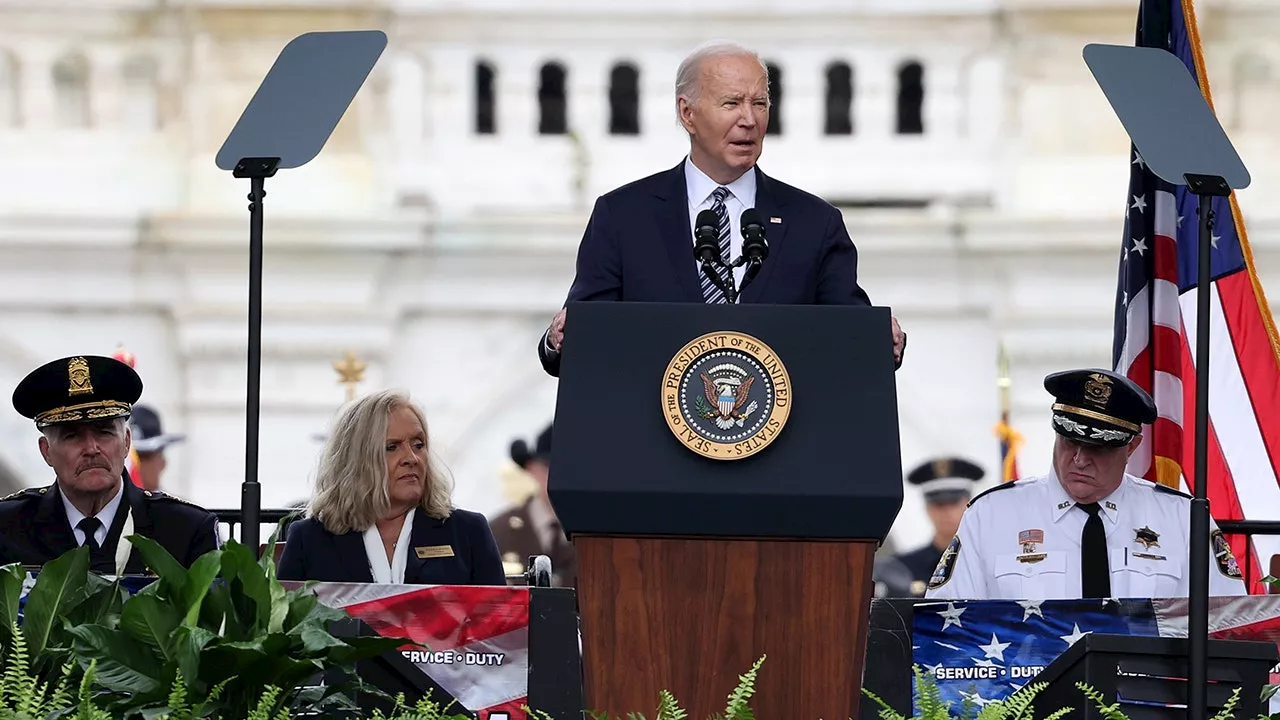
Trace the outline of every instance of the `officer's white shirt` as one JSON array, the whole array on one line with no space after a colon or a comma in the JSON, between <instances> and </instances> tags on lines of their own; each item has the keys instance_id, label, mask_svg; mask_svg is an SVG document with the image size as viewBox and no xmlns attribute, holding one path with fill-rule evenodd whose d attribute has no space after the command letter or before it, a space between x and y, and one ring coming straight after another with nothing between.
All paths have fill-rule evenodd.
<instances>
[{"instance_id":1,"label":"officer's white shirt","mask_svg":"<svg viewBox=\"0 0 1280 720\"><path fill-rule=\"evenodd\" d=\"M1074 503L1052 471L1048 475L1020 480L977 497L963 515L959 530L931 578L925 597L948 599L1076 599L1082 596L1080 539L1088 514ZM1188 546L1190 499L1127 473L1117 490L1099 503L1107 538L1112 598L1186 597L1189 592ZM1247 595L1237 567L1216 524L1210 519L1209 595L1214 596Z\"/></svg>"}]
</instances>

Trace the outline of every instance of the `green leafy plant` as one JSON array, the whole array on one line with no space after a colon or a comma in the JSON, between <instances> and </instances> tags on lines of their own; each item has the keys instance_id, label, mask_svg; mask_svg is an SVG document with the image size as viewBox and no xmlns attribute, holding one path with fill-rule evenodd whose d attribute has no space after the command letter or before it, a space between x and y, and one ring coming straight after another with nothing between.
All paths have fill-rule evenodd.
<instances>
[{"instance_id":1,"label":"green leafy plant","mask_svg":"<svg viewBox=\"0 0 1280 720\"><path fill-rule=\"evenodd\" d=\"M967 700L954 712L950 702L944 702L934 676L916 665L912 668L919 712L912 716L913 720L951 720L955 718L983 720L1058 720L1072 711L1072 707L1060 708L1042 717L1036 715L1033 705L1034 698L1049 685L1043 682L1028 684L1003 700L986 703L979 709ZM1090 701L1107 720L1130 720L1121 710L1119 703L1106 704L1103 694L1086 683L1076 683L1075 687ZM880 720L908 720L874 693L864 688L862 692L880 706ZM1211 720L1233 720L1239 700L1239 688L1236 688L1222 710ZM1280 720L1275 716L1269 719L1264 716L1256 720ZM1265 702L1268 696L1264 689L1263 698Z\"/></svg>"},{"instance_id":2,"label":"green leafy plant","mask_svg":"<svg viewBox=\"0 0 1280 720\"><path fill-rule=\"evenodd\" d=\"M308 584L287 592L276 577L273 556L268 552L259 560L248 548L233 541L199 558L188 570L156 542L140 535L127 538L157 579L131 597L121 584L91 573L87 548L79 547L44 565L19 612L26 571L18 565L0 567L0 645L22 655L21 661L6 659L6 670L33 683L21 695L42 702L33 689L73 687L92 666L95 707L121 718L135 717L204 718L223 713L239 720L256 713L273 719L284 708L324 711L351 708L348 690L386 697L379 691L360 682L353 669L358 661L416 644L406 638L336 637L329 631L333 623L351 620L346 613L320 604ZM323 676L325 683L309 682Z\"/></svg>"},{"instance_id":3,"label":"green leafy plant","mask_svg":"<svg viewBox=\"0 0 1280 720\"><path fill-rule=\"evenodd\" d=\"M724 713L713 713L707 720L755 720L755 715L748 702L754 694L757 675L767 656L762 655L747 672L739 676L739 681L728 697L728 701ZM686 711L682 709L673 694L664 689L659 691L658 707L654 720L687 720L688 716ZM592 713L587 714L593 720L610 720L607 714L602 712ZM648 720L644 714L633 712L627 715L625 720ZM530 711L534 720L552 720L544 713ZM616 717L612 720L621 720Z\"/></svg>"},{"instance_id":4,"label":"green leafy plant","mask_svg":"<svg viewBox=\"0 0 1280 720\"><path fill-rule=\"evenodd\" d=\"M248 548L233 541L199 558L188 571L152 539L134 535L130 540L157 579L124 603L118 622L89 622L66 628L81 666L95 661L99 669L98 683L109 692L103 698L103 707L122 716L172 712L171 699L201 698L194 717L202 717L214 710L242 718L256 712L274 718L281 709L298 706L316 710L350 705L341 693L349 684L306 685L308 680L331 670L353 679L355 662L412 644L408 639L377 637L334 637L328 629L331 622L348 620L346 613L320 604L306 586L287 592L275 576L271 553L258 560ZM267 696L266 688L284 689Z\"/></svg>"}]
</instances>

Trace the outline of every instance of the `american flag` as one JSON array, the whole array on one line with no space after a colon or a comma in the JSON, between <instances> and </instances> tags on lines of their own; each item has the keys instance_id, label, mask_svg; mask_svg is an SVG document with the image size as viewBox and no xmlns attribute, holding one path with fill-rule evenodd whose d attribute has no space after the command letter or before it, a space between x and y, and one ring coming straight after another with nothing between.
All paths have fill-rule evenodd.
<instances>
[{"instance_id":1,"label":"american flag","mask_svg":"<svg viewBox=\"0 0 1280 720\"><path fill-rule=\"evenodd\" d=\"M320 602L363 621L379 634L412 639L428 649L404 651L407 659L479 720L527 720L529 657L530 596L528 587L486 586L423 586L358 583L319 583L312 586ZM301 583L283 583L288 590ZM459 708L455 706L447 711L454 714Z\"/></svg>"},{"instance_id":2,"label":"american flag","mask_svg":"<svg viewBox=\"0 0 1280 720\"><path fill-rule=\"evenodd\" d=\"M1090 633L1136 636L1186 638L1188 621L1188 601L1184 598L1157 599L1005 600L929 602L914 605L912 620L912 662L934 676L943 703L950 703L955 717L966 702L974 708L1005 699L1028 683L1038 682L1037 674L1078 641ZM1280 643L1280 596L1212 597L1209 609L1210 638ZM1271 702L1271 712L1280 709L1280 696ZM1036 706L1045 713L1057 708Z\"/></svg>"},{"instance_id":3,"label":"american flag","mask_svg":"<svg viewBox=\"0 0 1280 720\"><path fill-rule=\"evenodd\" d=\"M1194 487L1196 295L1199 227L1197 197L1184 186L1172 186L1153 175L1133 147L1116 301L1113 360L1115 370L1128 376L1153 395L1160 415L1154 425L1144 429L1144 441L1129 460L1129 473L1184 490ZM1280 457L1272 453L1280 447L1280 352L1275 325L1255 271L1239 208L1233 196L1213 199L1214 223L1212 230L1208 479L1206 493L1216 520L1280 519ZM1140 5L1136 45L1162 48L1178 56L1198 83L1207 101L1212 102L1191 0L1143 0ZM1259 560L1280 552L1280 537L1233 537L1230 546L1251 580L1250 593L1265 592Z\"/></svg>"}]
</instances>

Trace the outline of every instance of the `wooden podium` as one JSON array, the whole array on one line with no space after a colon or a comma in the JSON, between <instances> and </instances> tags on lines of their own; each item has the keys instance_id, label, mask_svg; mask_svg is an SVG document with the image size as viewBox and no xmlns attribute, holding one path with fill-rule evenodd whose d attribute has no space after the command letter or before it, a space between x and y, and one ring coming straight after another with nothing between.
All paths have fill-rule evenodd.
<instances>
[{"instance_id":1,"label":"wooden podium","mask_svg":"<svg viewBox=\"0 0 1280 720\"><path fill-rule=\"evenodd\" d=\"M653 716L660 690L668 689L695 720L723 711L728 694L759 656L766 655L751 703L758 717L797 720L858 718L872 584L872 556L902 507L902 480L889 310L863 307L669 304L658 303L579 303L568 306L567 321L573 328L562 357L549 492L560 521L578 549L577 589L583 644L585 710L624 717L631 711Z\"/></svg>"}]
</instances>

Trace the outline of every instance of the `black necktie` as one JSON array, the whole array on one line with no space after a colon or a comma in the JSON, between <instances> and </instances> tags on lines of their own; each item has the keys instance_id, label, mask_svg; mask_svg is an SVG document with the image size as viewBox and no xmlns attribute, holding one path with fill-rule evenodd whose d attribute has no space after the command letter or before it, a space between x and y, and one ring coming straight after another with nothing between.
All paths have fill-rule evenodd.
<instances>
[{"instance_id":1,"label":"black necktie","mask_svg":"<svg viewBox=\"0 0 1280 720\"><path fill-rule=\"evenodd\" d=\"M1084 526L1081 538L1081 566L1082 596L1088 598L1102 598L1111 597L1110 578L1105 530L1099 506L1096 502L1077 505L1090 515Z\"/></svg>"},{"instance_id":2,"label":"black necktie","mask_svg":"<svg viewBox=\"0 0 1280 720\"><path fill-rule=\"evenodd\" d=\"M100 548L95 536L96 532L101 525L101 521L94 517L86 517L78 522L77 529L81 530L85 536L85 540L84 545L89 547L91 554L96 553Z\"/></svg>"}]
</instances>

